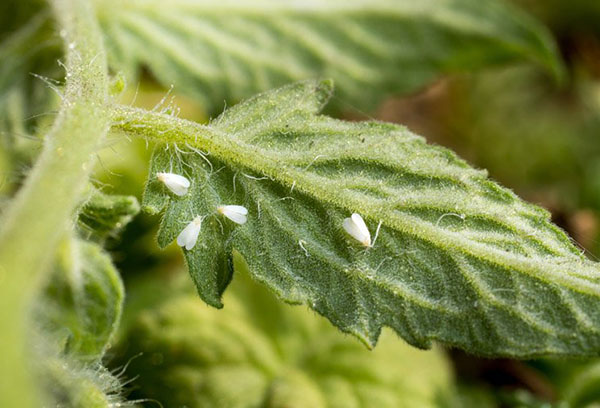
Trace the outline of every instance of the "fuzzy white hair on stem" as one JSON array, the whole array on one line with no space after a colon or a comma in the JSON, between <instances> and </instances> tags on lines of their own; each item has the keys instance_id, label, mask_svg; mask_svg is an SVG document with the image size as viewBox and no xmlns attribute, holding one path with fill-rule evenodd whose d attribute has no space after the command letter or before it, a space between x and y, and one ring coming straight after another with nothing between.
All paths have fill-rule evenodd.
<instances>
[{"instance_id":1,"label":"fuzzy white hair on stem","mask_svg":"<svg viewBox=\"0 0 600 408\"><path fill-rule=\"evenodd\" d=\"M165 186L175 194L179 196L186 195L190 186L190 181L185 177L174 173L164 172L158 172L156 175L158 180L162 182Z\"/></svg>"},{"instance_id":2,"label":"fuzzy white hair on stem","mask_svg":"<svg viewBox=\"0 0 600 408\"><path fill-rule=\"evenodd\" d=\"M46 86L56 93L60 98L62 101L64 98L64 96L60 88L61 85L60 82L44 76L33 73L31 73L32 76L40 80L46 84ZM70 73L67 72L67 77L70 77ZM64 64L59 62L59 66L61 63L64 68Z\"/></svg>"},{"instance_id":3,"label":"fuzzy white hair on stem","mask_svg":"<svg viewBox=\"0 0 600 408\"><path fill-rule=\"evenodd\" d=\"M174 84L171 84L169 89L159 102L153 107L151 111L154 112L163 112L165 108L163 108L167 100L171 94L174 88Z\"/></svg>"},{"instance_id":4,"label":"fuzzy white hair on stem","mask_svg":"<svg viewBox=\"0 0 600 408\"><path fill-rule=\"evenodd\" d=\"M180 233L177 238L177 244L182 247L185 247L186 250L191 250L195 246L201 229L202 223L204 217L200 216L196 216Z\"/></svg>"},{"instance_id":5,"label":"fuzzy white hair on stem","mask_svg":"<svg viewBox=\"0 0 600 408\"><path fill-rule=\"evenodd\" d=\"M343 220L343 227L346 232L355 239L360 242L363 246L367 247L371 247L371 235L368 228L365 223L362 217L358 213L353 213L350 217Z\"/></svg>"},{"instance_id":6,"label":"fuzzy white hair on stem","mask_svg":"<svg viewBox=\"0 0 600 408\"><path fill-rule=\"evenodd\" d=\"M210 169L210 174L212 174L213 170L213 166L209 159L206 157L209 153L196 148L195 148L187 143L186 142L186 146L193 152L197 154L209 165Z\"/></svg>"},{"instance_id":7,"label":"fuzzy white hair on stem","mask_svg":"<svg viewBox=\"0 0 600 408\"><path fill-rule=\"evenodd\" d=\"M247 220L248 209L244 207L239 205L224 205L217 207L217 212L234 222L241 225L246 224Z\"/></svg>"}]
</instances>

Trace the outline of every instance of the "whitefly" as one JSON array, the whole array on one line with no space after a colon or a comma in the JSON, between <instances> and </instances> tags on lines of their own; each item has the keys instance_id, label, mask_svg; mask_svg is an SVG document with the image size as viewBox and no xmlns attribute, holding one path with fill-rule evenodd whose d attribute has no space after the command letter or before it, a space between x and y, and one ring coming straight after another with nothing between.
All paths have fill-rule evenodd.
<instances>
[{"instance_id":1,"label":"whitefly","mask_svg":"<svg viewBox=\"0 0 600 408\"><path fill-rule=\"evenodd\" d=\"M202 226L203 217L197 215L180 233L177 238L177 244L182 247L185 247L185 249L190 250L195 246Z\"/></svg>"},{"instance_id":2,"label":"whitefly","mask_svg":"<svg viewBox=\"0 0 600 408\"><path fill-rule=\"evenodd\" d=\"M245 224L247 221L247 217L248 211L245 207L238 205L223 205L218 207L217 208L217 212L234 222L241 225Z\"/></svg>"},{"instance_id":3,"label":"whitefly","mask_svg":"<svg viewBox=\"0 0 600 408\"><path fill-rule=\"evenodd\" d=\"M167 188L175 194L179 196L186 195L191 184L189 180L185 177L181 175L173 173L165 172L158 172L156 175L158 180L162 182Z\"/></svg>"}]
</instances>

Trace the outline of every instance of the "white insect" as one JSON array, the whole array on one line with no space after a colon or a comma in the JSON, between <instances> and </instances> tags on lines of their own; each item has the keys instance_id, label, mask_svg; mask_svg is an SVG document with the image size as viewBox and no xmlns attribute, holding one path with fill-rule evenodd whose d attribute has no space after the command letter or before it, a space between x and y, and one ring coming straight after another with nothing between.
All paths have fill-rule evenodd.
<instances>
[{"instance_id":1,"label":"white insect","mask_svg":"<svg viewBox=\"0 0 600 408\"><path fill-rule=\"evenodd\" d=\"M177 238L177 244L182 247L184 247L188 250L191 250L195 245L197 241L201 228L203 217L197 215L181 232Z\"/></svg>"},{"instance_id":2,"label":"white insect","mask_svg":"<svg viewBox=\"0 0 600 408\"><path fill-rule=\"evenodd\" d=\"M164 172L158 172L156 175L159 181L163 183L176 195L181 196L186 195L190 186L190 181L185 177L177 174Z\"/></svg>"},{"instance_id":3,"label":"white insect","mask_svg":"<svg viewBox=\"0 0 600 408\"><path fill-rule=\"evenodd\" d=\"M223 215L232 221L238 224L245 224L247 221L247 217L248 211L245 207L238 205L225 205L217 207L217 212Z\"/></svg>"},{"instance_id":4,"label":"white insect","mask_svg":"<svg viewBox=\"0 0 600 408\"><path fill-rule=\"evenodd\" d=\"M358 241L365 247L371 247L371 236L369 231L362 217L358 213L353 213L350 218L344 219L343 223L343 227L346 232Z\"/></svg>"}]
</instances>

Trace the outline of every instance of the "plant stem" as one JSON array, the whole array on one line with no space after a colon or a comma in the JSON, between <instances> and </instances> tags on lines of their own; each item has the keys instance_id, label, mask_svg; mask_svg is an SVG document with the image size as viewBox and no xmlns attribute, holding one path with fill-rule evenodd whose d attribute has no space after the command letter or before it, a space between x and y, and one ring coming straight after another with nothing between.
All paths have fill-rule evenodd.
<instances>
[{"instance_id":1,"label":"plant stem","mask_svg":"<svg viewBox=\"0 0 600 408\"><path fill-rule=\"evenodd\" d=\"M46 136L43 151L23 186L0 220L0 349L5 357L0 368L0 407L40 407L28 367L26 332L28 305L48 270L60 237L68 226L88 179L94 158L94 153L107 132L110 118L106 112L108 75L101 35L90 0L50 0L59 25L60 33L65 42L67 77L61 108L52 129Z\"/></svg>"}]
</instances>

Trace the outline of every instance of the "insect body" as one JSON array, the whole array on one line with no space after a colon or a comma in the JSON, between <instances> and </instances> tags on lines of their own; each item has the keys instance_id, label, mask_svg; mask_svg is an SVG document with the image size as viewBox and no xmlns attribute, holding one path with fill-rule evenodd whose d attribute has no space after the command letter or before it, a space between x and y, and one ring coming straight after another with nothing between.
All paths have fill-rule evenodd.
<instances>
[{"instance_id":1,"label":"insect body","mask_svg":"<svg viewBox=\"0 0 600 408\"><path fill-rule=\"evenodd\" d=\"M247 222L247 217L248 211L245 207L238 205L225 205L217 207L217 211L235 223L243 225Z\"/></svg>"},{"instance_id":2,"label":"insect body","mask_svg":"<svg viewBox=\"0 0 600 408\"><path fill-rule=\"evenodd\" d=\"M184 247L188 250L191 250L195 245L197 241L201 228L203 217L197 215L181 232L177 238L177 244L182 247Z\"/></svg>"},{"instance_id":3,"label":"insect body","mask_svg":"<svg viewBox=\"0 0 600 408\"><path fill-rule=\"evenodd\" d=\"M346 232L355 239L360 242L363 246L367 247L371 247L371 236L369 231L362 217L358 213L354 213L348 218L344 219L343 223L343 227Z\"/></svg>"},{"instance_id":4,"label":"insect body","mask_svg":"<svg viewBox=\"0 0 600 408\"><path fill-rule=\"evenodd\" d=\"M190 181L185 177L177 174L164 172L158 172L156 175L159 181L165 184L165 186L175 194L181 196L186 195L190 186Z\"/></svg>"}]
</instances>

